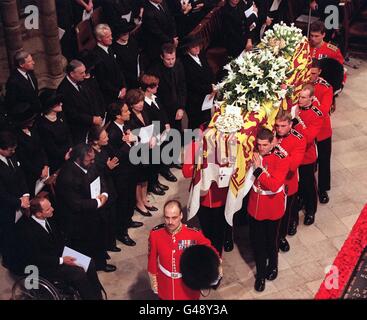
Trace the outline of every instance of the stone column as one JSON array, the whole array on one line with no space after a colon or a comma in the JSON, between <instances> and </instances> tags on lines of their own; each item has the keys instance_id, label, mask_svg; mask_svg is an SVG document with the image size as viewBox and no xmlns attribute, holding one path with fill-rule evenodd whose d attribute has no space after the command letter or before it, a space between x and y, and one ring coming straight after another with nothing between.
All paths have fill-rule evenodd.
<instances>
[{"instance_id":1,"label":"stone column","mask_svg":"<svg viewBox=\"0 0 367 320\"><path fill-rule=\"evenodd\" d=\"M13 57L16 52L21 50L23 46L22 36L17 4L17 0L0 0L0 10L3 22L5 39L9 64L9 69L13 68Z\"/></svg>"},{"instance_id":2,"label":"stone column","mask_svg":"<svg viewBox=\"0 0 367 320\"><path fill-rule=\"evenodd\" d=\"M63 71L65 63L65 59L62 55L58 32L56 8L55 0L38 0L38 4L40 15L40 22L44 45L45 51L45 57L47 62L48 74L51 82L55 81L56 84L63 75Z\"/></svg>"}]
</instances>

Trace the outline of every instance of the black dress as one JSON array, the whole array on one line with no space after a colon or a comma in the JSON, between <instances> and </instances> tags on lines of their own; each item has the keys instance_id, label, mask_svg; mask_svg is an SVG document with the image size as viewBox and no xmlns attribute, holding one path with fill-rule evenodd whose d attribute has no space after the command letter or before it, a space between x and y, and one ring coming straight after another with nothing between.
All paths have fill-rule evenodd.
<instances>
[{"instance_id":1,"label":"black dress","mask_svg":"<svg viewBox=\"0 0 367 320\"><path fill-rule=\"evenodd\" d=\"M50 169L50 174L51 174L58 170L62 165L65 161L65 155L69 150L72 146L72 140L70 131L68 126L64 120L62 116L58 115L56 121L51 121L44 116L40 117L37 122L39 133L43 146L48 158Z\"/></svg>"},{"instance_id":2,"label":"black dress","mask_svg":"<svg viewBox=\"0 0 367 320\"><path fill-rule=\"evenodd\" d=\"M140 74L143 70L143 68L139 54L139 49L137 41L133 38L130 38L127 44L123 45L116 42L113 45L114 52L116 53L116 59L121 68L122 71L125 76L127 88L129 89L134 88L139 88L138 73L138 58L139 60L139 64Z\"/></svg>"}]
</instances>

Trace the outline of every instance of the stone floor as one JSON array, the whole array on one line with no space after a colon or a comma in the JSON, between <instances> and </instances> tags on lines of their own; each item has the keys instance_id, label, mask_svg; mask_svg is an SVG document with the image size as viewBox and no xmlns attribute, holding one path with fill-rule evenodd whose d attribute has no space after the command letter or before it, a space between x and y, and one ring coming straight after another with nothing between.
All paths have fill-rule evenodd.
<instances>
[{"instance_id":1,"label":"stone floor","mask_svg":"<svg viewBox=\"0 0 367 320\"><path fill-rule=\"evenodd\" d=\"M347 86L337 101L337 110L332 116L333 127L332 186L328 205L319 205L315 224L311 226L300 225L296 235L288 238L291 248L289 253L279 253L279 276L275 281L266 283L266 290L260 294L253 290L255 266L249 244L248 229L244 224L235 230L235 248L231 253L224 253L223 260L224 278L219 289L211 292L204 299L312 299L317 291L324 277L324 269L332 263L367 200L367 120L367 92L365 82L367 78L367 62L363 61L357 69L349 69ZM136 247L127 247L119 243L122 253L111 253L111 262L119 268L115 273L99 273L100 278L108 294L108 299L142 299L146 300L157 299L149 288L149 283L146 270L147 262L147 241L149 230L162 221L162 205L169 198L176 198L185 203L187 202L189 181L183 179L181 173L176 170L175 174L179 177L178 183L168 183L170 191L167 197L157 197L151 199L160 210L154 217L147 218L136 213L134 219L144 222L144 228L132 229L130 236L138 242ZM8 272L0 266L0 299L9 299L11 295L11 288L13 281Z\"/></svg>"}]
</instances>

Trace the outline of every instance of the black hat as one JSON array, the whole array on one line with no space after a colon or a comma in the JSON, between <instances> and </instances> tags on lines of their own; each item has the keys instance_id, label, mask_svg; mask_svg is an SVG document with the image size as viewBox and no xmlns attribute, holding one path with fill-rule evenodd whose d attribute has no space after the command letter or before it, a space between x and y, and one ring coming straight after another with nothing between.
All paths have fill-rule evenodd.
<instances>
[{"instance_id":1,"label":"black hat","mask_svg":"<svg viewBox=\"0 0 367 320\"><path fill-rule=\"evenodd\" d=\"M180 268L182 275L182 279L185 285L190 288L194 290L198 290L207 289L211 288L213 284L218 280L219 276L219 267L220 263L218 255L210 247L203 245L194 245L184 250L180 260Z\"/></svg>"},{"instance_id":2,"label":"black hat","mask_svg":"<svg viewBox=\"0 0 367 320\"><path fill-rule=\"evenodd\" d=\"M11 118L17 127L21 127L34 119L37 115L33 110L31 104L30 104L26 102L22 102L15 105L11 112Z\"/></svg>"},{"instance_id":3,"label":"black hat","mask_svg":"<svg viewBox=\"0 0 367 320\"><path fill-rule=\"evenodd\" d=\"M335 92L341 89L343 85L344 75L344 69L343 65L336 60L331 58L324 58L319 61L320 63L321 72L320 76L326 80L333 88L334 93Z\"/></svg>"},{"instance_id":4,"label":"black hat","mask_svg":"<svg viewBox=\"0 0 367 320\"><path fill-rule=\"evenodd\" d=\"M185 50L191 47L193 47L197 45L199 45L203 43L203 39L198 35L187 35L182 41L180 47Z\"/></svg>"},{"instance_id":5,"label":"black hat","mask_svg":"<svg viewBox=\"0 0 367 320\"><path fill-rule=\"evenodd\" d=\"M63 101L63 97L61 94L57 94L56 90L47 88L40 94L40 99L42 106L42 113L45 114L50 111L53 107Z\"/></svg>"},{"instance_id":6,"label":"black hat","mask_svg":"<svg viewBox=\"0 0 367 320\"><path fill-rule=\"evenodd\" d=\"M131 32L136 26L135 23L131 22L127 22L124 18L119 24L114 27L113 33L115 38L117 38L124 34Z\"/></svg>"}]
</instances>

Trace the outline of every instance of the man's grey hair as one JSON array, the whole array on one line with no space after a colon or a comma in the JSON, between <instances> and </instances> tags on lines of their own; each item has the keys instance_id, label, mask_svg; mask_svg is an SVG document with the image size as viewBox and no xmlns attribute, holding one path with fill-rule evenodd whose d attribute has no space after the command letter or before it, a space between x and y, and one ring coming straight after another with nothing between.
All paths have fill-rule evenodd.
<instances>
[{"instance_id":1,"label":"man's grey hair","mask_svg":"<svg viewBox=\"0 0 367 320\"><path fill-rule=\"evenodd\" d=\"M99 24L95 27L94 32L95 36L97 40L101 40L105 35L105 34L107 31L111 31L111 29L108 24Z\"/></svg>"},{"instance_id":2,"label":"man's grey hair","mask_svg":"<svg viewBox=\"0 0 367 320\"><path fill-rule=\"evenodd\" d=\"M84 65L83 62L82 62L79 60L74 59L73 61L72 59L66 67L66 72L68 75L75 70L75 69Z\"/></svg>"},{"instance_id":3,"label":"man's grey hair","mask_svg":"<svg viewBox=\"0 0 367 320\"><path fill-rule=\"evenodd\" d=\"M18 52L14 55L14 63L16 67L20 67L21 65L25 63L25 59L30 55L30 53L24 50L22 50Z\"/></svg>"}]
</instances>

